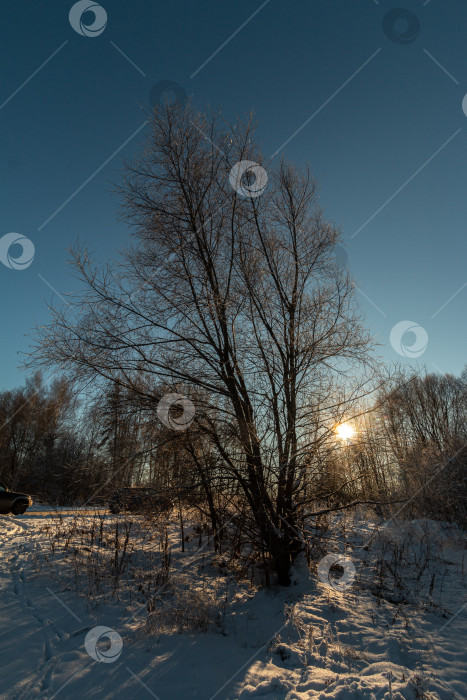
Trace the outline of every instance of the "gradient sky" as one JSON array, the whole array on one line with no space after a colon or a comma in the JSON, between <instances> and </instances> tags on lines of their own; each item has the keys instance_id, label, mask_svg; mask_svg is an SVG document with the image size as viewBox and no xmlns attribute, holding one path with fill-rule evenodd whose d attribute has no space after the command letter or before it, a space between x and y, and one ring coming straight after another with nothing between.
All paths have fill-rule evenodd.
<instances>
[{"instance_id":1,"label":"gradient sky","mask_svg":"<svg viewBox=\"0 0 467 700\"><path fill-rule=\"evenodd\" d=\"M321 188L321 198L327 217L342 227L350 265L369 327L383 345L382 352L386 361L425 366L431 371L460 373L467 361L467 275L466 198L467 120L461 105L467 90L467 3L463 0L410 0L401 6L414 14L382 25L384 16L399 4L385 0L238 0L234 2L175 0L170 2L102 0L108 23L99 36L85 37L73 30L67 17L73 1L3 0L0 7L0 50L3 66L0 89L1 177L0 247L4 235L14 231L34 241L35 259L26 269L15 270L0 262L2 313L0 349L0 388L12 388L25 380L18 368L31 328L48 320L46 304L55 295L77 288L67 261L67 248L76 240L86 241L102 263L127 241L127 230L116 220L119 204L111 189L121 176L122 158L134 155L144 137L142 102L147 104L152 86L162 80L176 81L200 105L219 106L230 121L255 109L266 156L271 156L289 139L281 153L303 165L308 160ZM406 319L425 329L429 340L425 351L416 358L404 358L390 345L390 329ZM408 332L402 341L408 347L415 338ZM14 258L22 249L14 245L9 251ZM82 18L85 24L94 19L90 12Z\"/></svg>"}]
</instances>

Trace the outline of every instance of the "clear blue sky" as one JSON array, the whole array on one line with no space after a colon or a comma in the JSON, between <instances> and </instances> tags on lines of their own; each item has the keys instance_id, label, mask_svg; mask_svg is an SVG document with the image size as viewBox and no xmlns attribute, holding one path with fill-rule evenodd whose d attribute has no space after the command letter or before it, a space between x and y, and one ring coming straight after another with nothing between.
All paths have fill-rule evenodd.
<instances>
[{"instance_id":1,"label":"clear blue sky","mask_svg":"<svg viewBox=\"0 0 467 700\"><path fill-rule=\"evenodd\" d=\"M73 1L3 0L0 7L0 51L3 66L0 90L1 176L0 238L14 231L34 241L35 259L25 270L10 269L0 261L2 316L0 350L0 388L11 388L25 379L18 369L21 351L27 351L30 328L49 319L46 304L53 295L47 283L62 294L77 286L67 264L67 247L77 239L88 242L99 260L105 261L128 239L124 225L117 222L118 200L111 194L112 182L119 181L122 158L132 156L144 136L144 129L121 148L144 120L138 103L147 103L151 87L160 80L176 80L201 107L207 102L222 109L229 121L255 108L266 155L270 156L311 117L315 115L283 148L284 155L300 163L309 162L320 184L326 215L343 228L351 267L370 329L384 345L384 358L459 373L467 361L467 326L465 312L467 293L467 199L466 195L467 119L461 105L467 90L467 5L464 0L409 0L401 5L416 16L400 17L383 30L382 19L399 3L371 0L285 0L220 2L216 0L174 0L170 2L102 0L108 23L99 36L85 37L73 30L67 17ZM395 324L407 320L421 325L429 336L426 351L415 359L404 359L390 346L389 335ZM13 258L22 251L18 244L10 249ZM89 13L82 17L85 25L95 18ZM437 312L459 290L454 299Z\"/></svg>"}]
</instances>

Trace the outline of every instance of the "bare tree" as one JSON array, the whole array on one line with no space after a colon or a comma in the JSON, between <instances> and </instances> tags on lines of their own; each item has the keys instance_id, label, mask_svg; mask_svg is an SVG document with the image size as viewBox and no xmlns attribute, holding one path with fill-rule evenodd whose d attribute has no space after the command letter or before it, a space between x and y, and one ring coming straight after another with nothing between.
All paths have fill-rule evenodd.
<instances>
[{"instance_id":1,"label":"bare tree","mask_svg":"<svg viewBox=\"0 0 467 700\"><path fill-rule=\"evenodd\" d=\"M411 499L413 508L420 513L432 517L456 521L465 525L467 521L466 457L467 451L467 379L465 371L460 378L449 374L443 375L427 374L423 376L415 375L389 392L382 406L383 418L394 461L398 468L399 480L405 492Z\"/></svg>"},{"instance_id":2,"label":"bare tree","mask_svg":"<svg viewBox=\"0 0 467 700\"><path fill-rule=\"evenodd\" d=\"M264 164L251 121L230 127L217 115L197 113L190 105L182 109L175 105L152 114L144 153L129 166L123 191L124 215L133 230L133 243L117 265L98 272L83 249L74 250L75 264L85 288L75 296L73 311L54 309L50 327L39 330L39 341L32 360L54 365L78 378L114 380L149 403L156 401L155 386L172 390L196 392L196 420L192 427L209 439L216 456L241 488L264 547L271 557L280 583L288 585L291 561L301 547L297 527L297 512L303 499L310 446L332 427L330 421L370 387L370 337L363 328L354 297L354 286L347 273L339 270L333 255L340 231L322 217L316 185L308 171L302 172L284 162L267 165L267 186L260 196L247 172L242 180L234 166L243 161ZM265 173L256 168L258 188L264 189ZM364 368L367 379L350 385Z\"/></svg>"}]
</instances>

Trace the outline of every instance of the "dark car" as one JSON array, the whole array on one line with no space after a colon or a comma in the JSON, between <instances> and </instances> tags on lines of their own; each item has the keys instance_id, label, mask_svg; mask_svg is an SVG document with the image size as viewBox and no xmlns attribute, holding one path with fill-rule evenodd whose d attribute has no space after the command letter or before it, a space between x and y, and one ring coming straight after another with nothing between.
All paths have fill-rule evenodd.
<instances>
[{"instance_id":1,"label":"dark car","mask_svg":"<svg viewBox=\"0 0 467 700\"><path fill-rule=\"evenodd\" d=\"M119 488L111 497L109 501L109 508L112 513L117 514L124 511L141 512L153 513L171 509L173 505L170 500L160 495L155 489L140 487Z\"/></svg>"},{"instance_id":2,"label":"dark car","mask_svg":"<svg viewBox=\"0 0 467 700\"><path fill-rule=\"evenodd\" d=\"M23 514L33 502L30 496L25 494L11 491L0 481L0 514L7 514L11 512L15 515Z\"/></svg>"}]
</instances>

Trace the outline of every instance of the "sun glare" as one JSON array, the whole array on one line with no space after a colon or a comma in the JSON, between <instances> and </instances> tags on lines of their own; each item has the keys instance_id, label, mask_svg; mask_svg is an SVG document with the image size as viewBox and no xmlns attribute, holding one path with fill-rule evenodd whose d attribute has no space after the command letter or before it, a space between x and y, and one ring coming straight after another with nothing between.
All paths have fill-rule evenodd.
<instances>
[{"instance_id":1,"label":"sun glare","mask_svg":"<svg viewBox=\"0 0 467 700\"><path fill-rule=\"evenodd\" d=\"M349 440L354 436L355 432L354 428L348 423L342 423L336 427L335 431L338 438L342 440Z\"/></svg>"}]
</instances>

